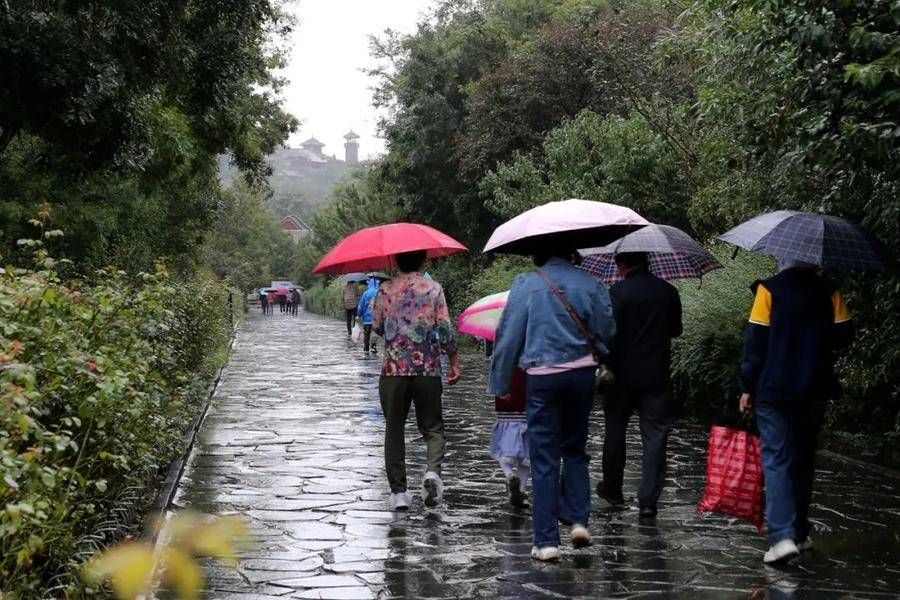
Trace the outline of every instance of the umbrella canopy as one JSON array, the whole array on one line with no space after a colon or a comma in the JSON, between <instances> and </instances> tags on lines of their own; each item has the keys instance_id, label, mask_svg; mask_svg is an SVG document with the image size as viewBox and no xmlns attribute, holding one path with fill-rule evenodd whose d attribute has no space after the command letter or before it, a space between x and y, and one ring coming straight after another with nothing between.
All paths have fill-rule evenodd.
<instances>
[{"instance_id":1,"label":"umbrella canopy","mask_svg":"<svg viewBox=\"0 0 900 600\"><path fill-rule=\"evenodd\" d=\"M365 282L369 277L366 273L358 272L352 272L354 273L349 273L342 276L342 280L346 283L357 282Z\"/></svg>"},{"instance_id":2,"label":"umbrella canopy","mask_svg":"<svg viewBox=\"0 0 900 600\"><path fill-rule=\"evenodd\" d=\"M487 296L479 300L465 310L458 318L458 332L464 333L489 340L494 341L502 312L507 302L509 291L505 291Z\"/></svg>"},{"instance_id":3,"label":"umbrella canopy","mask_svg":"<svg viewBox=\"0 0 900 600\"><path fill-rule=\"evenodd\" d=\"M631 209L613 204L577 199L570 199L545 204L526 211L503 224L495 230L484 248L485 252L497 252L528 255L548 245L563 244L573 248L595 247L610 243L635 230L650 223Z\"/></svg>"},{"instance_id":4,"label":"umbrella canopy","mask_svg":"<svg viewBox=\"0 0 900 600\"><path fill-rule=\"evenodd\" d=\"M862 227L843 218L822 214L783 210L759 215L722 234L718 239L752 252L834 268L883 270L886 266L882 245Z\"/></svg>"},{"instance_id":5,"label":"umbrella canopy","mask_svg":"<svg viewBox=\"0 0 900 600\"><path fill-rule=\"evenodd\" d=\"M391 276L385 273L381 272L371 272L366 274L368 278L375 278L381 281L386 281L391 279Z\"/></svg>"},{"instance_id":6,"label":"umbrella canopy","mask_svg":"<svg viewBox=\"0 0 900 600\"><path fill-rule=\"evenodd\" d=\"M327 253L312 272L314 274L338 274L395 267L395 254L420 250L426 250L428 258L436 258L468 250L465 246L451 237L429 226L410 223L397 223L367 228L356 232L344 238Z\"/></svg>"},{"instance_id":7,"label":"umbrella canopy","mask_svg":"<svg viewBox=\"0 0 900 600\"><path fill-rule=\"evenodd\" d=\"M648 254L650 271L661 279L696 278L702 277L706 272L723 267L711 254L685 232L672 226L651 224L624 237L606 246L580 251L584 258L580 267L608 284L622 279L615 261L615 254L633 252L644 252Z\"/></svg>"},{"instance_id":8,"label":"umbrella canopy","mask_svg":"<svg viewBox=\"0 0 900 600\"><path fill-rule=\"evenodd\" d=\"M278 287L276 291L278 295L282 295L285 296L290 294L289 289L285 287Z\"/></svg>"}]
</instances>

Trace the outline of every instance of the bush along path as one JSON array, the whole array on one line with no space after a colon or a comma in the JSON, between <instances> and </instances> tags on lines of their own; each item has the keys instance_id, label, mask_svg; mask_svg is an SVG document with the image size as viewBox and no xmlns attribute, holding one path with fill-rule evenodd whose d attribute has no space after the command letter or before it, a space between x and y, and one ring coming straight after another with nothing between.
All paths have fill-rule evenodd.
<instances>
[{"instance_id":1,"label":"bush along path","mask_svg":"<svg viewBox=\"0 0 900 600\"><path fill-rule=\"evenodd\" d=\"M445 415L448 441L445 506L427 511L418 495L408 514L389 512L382 460L383 422L377 396L378 359L363 359L361 348L348 340L342 322L303 312L297 317L251 313L242 326L175 501L177 505L212 514L239 513L248 518L255 544L241 556L237 570L207 564L207 597L226 600L290 598L463 598L480 597L557 598L631 597L663 593L720 597L798 593L808 598L893 597L900 585L900 512L900 482L873 471L822 458L812 510L816 546L797 567L784 572L764 570L761 559L767 544L751 525L694 514L704 484L706 431L693 428L678 429L672 436L668 479L655 526L640 525L635 507L615 513L594 508L590 525L595 545L578 551L567 548L560 565L536 565L529 557L531 531L529 514L512 511L506 502L502 475L487 453L494 406L483 394L486 361L476 354L465 358L463 381L445 393ZM408 461L411 491L416 492L424 468L424 452L411 418L408 430ZM639 476L639 433L634 426L630 436L625 497L634 494ZM597 476L603 432L599 410L595 411L589 450L595 458L592 474Z\"/></svg>"},{"instance_id":2,"label":"bush along path","mask_svg":"<svg viewBox=\"0 0 900 600\"><path fill-rule=\"evenodd\" d=\"M9 599L39 597L53 586L53 596L80 596L85 590L78 573L87 549L105 545L133 530L151 500L158 482L157 474L181 451L181 436L206 397L207 383L225 359L234 315L229 313L228 291L217 278L198 274L186 281L169 275L161 265L156 272L132 276L115 269L105 269L86 277L62 280L56 271L67 266L48 257L40 240L28 240L36 247L37 271L8 268L0 274L0 424L0 589ZM96 544L84 547L85 535Z\"/></svg>"}]
</instances>

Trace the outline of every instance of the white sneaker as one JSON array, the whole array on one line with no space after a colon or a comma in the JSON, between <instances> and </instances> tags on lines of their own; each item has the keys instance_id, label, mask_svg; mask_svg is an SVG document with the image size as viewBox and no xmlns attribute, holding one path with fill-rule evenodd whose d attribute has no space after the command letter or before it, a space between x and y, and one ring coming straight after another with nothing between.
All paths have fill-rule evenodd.
<instances>
[{"instance_id":1,"label":"white sneaker","mask_svg":"<svg viewBox=\"0 0 900 600\"><path fill-rule=\"evenodd\" d=\"M397 511L404 511L408 510L411 503L411 498L407 492L401 492L399 493L392 493L390 497L390 505L392 510Z\"/></svg>"},{"instance_id":2,"label":"white sneaker","mask_svg":"<svg viewBox=\"0 0 900 600\"><path fill-rule=\"evenodd\" d=\"M799 556L799 549L793 540L789 539L784 539L771 546L764 556L764 563L769 564L784 562Z\"/></svg>"},{"instance_id":3,"label":"white sneaker","mask_svg":"<svg viewBox=\"0 0 900 600\"><path fill-rule=\"evenodd\" d=\"M438 474L432 471L425 472L423 483L423 496L425 505L430 508L437 506L442 501L443 493L443 484L441 479Z\"/></svg>"},{"instance_id":4,"label":"white sneaker","mask_svg":"<svg viewBox=\"0 0 900 600\"><path fill-rule=\"evenodd\" d=\"M531 558L537 560L547 562L560 560L560 551L558 547L553 546L541 547L541 548L534 546L531 551Z\"/></svg>"},{"instance_id":5,"label":"white sneaker","mask_svg":"<svg viewBox=\"0 0 900 600\"><path fill-rule=\"evenodd\" d=\"M810 551L813 547L813 543L812 538L808 536L803 540L796 543L797 549L801 552Z\"/></svg>"},{"instance_id":6,"label":"white sneaker","mask_svg":"<svg viewBox=\"0 0 900 600\"><path fill-rule=\"evenodd\" d=\"M589 545L591 541L591 535L588 530L583 524L576 523L571 526L570 533L570 540L573 546L577 547L581 547Z\"/></svg>"}]
</instances>

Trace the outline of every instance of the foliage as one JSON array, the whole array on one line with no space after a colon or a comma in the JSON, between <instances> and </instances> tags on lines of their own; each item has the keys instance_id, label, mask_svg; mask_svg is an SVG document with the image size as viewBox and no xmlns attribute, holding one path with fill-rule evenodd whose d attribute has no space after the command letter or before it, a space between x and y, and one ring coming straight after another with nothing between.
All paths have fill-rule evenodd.
<instances>
[{"instance_id":1,"label":"foliage","mask_svg":"<svg viewBox=\"0 0 900 600\"><path fill-rule=\"evenodd\" d=\"M750 287L753 282L772 273L773 265L770 258L741 252L732 260L732 249L718 244L711 249L724 268L710 272L701 281L685 280L675 283L682 301L684 330L682 336L674 341L672 375L676 400L685 415L695 418L720 417L724 407L729 403L733 406L739 392L736 368L740 361L747 318L753 298Z\"/></svg>"},{"instance_id":2,"label":"foliage","mask_svg":"<svg viewBox=\"0 0 900 600\"><path fill-rule=\"evenodd\" d=\"M268 285L271 280L288 277L293 273L298 245L281 229L278 221L264 206L259 193L238 181L234 181L231 189L223 191L219 208L215 215L212 228L206 235L200 254L201 263L219 277L245 292L259 286Z\"/></svg>"},{"instance_id":3,"label":"foliage","mask_svg":"<svg viewBox=\"0 0 900 600\"><path fill-rule=\"evenodd\" d=\"M312 286L304 290L303 299L305 309L311 312L322 315L337 318L342 318L344 314L343 299L342 292L344 285L341 279L337 278L330 281L318 281Z\"/></svg>"},{"instance_id":4,"label":"foliage","mask_svg":"<svg viewBox=\"0 0 900 600\"><path fill-rule=\"evenodd\" d=\"M464 129L457 145L457 152L463 169L478 178L517 151L527 154L540 147L548 131L585 109L603 116L610 114L626 116L632 107L656 96L673 99L689 97L689 85L683 71L666 60L656 60L653 51L659 32L673 23L673 10L654 3L619 3L589 19L557 23L542 28L533 43L512 54L474 84L467 102Z\"/></svg>"},{"instance_id":5,"label":"foliage","mask_svg":"<svg viewBox=\"0 0 900 600\"><path fill-rule=\"evenodd\" d=\"M0 155L18 134L38 135L77 169L92 170L113 164L138 169L148 164L152 156L151 139L158 131L160 117L181 119L194 144L210 157L230 149L237 163L249 171L264 172L262 156L284 138L289 123L272 94L281 83L271 75L271 68L278 65L282 57L267 44L270 34L280 34L288 24L277 2L270 0L238 0L224 4L210 1L141 0L115 2L68 2L4 3L0 28L0 79L7 83L0 92Z\"/></svg>"},{"instance_id":6,"label":"foliage","mask_svg":"<svg viewBox=\"0 0 900 600\"><path fill-rule=\"evenodd\" d=\"M107 510L122 488L140 483L147 469L163 466L178 453L182 432L204 397L207 380L224 359L224 351L234 316L228 312L228 290L212 277L201 273L188 282L171 277L162 266L133 278L117 268L100 269L89 277L61 281L57 269L65 266L49 257L44 244L61 233L42 229L50 212L45 209L36 224L42 227L41 237L21 242L33 250L38 270L7 268L0 276L0 391L5 401L0 408L0 503L0 571L10 598L34 596L52 575L74 568L74 544Z\"/></svg>"},{"instance_id":7,"label":"foliage","mask_svg":"<svg viewBox=\"0 0 900 600\"><path fill-rule=\"evenodd\" d=\"M548 201L577 197L630 206L648 219L690 229L686 211L690 198L690 186L683 170L679 155L674 152L662 134L655 130L645 117L636 113L627 119L613 115L604 117L588 110L548 134L543 145L543 155L531 159L521 155L487 175L482 182L482 189L491 210L506 218Z\"/></svg>"},{"instance_id":8,"label":"foliage","mask_svg":"<svg viewBox=\"0 0 900 600\"><path fill-rule=\"evenodd\" d=\"M277 106L280 82L271 72L282 61L278 43L290 23L280 11L278 0L240 0L223 4L206 0L154 0L147 2L62 2L3 3L0 7L0 79L9 84L0 89L0 251L12 260L21 260L14 241L29 234L26 222L42 201L56 205L55 224L69 233L56 252L85 273L112 264L132 272L151 270L156 259L164 256L177 272L189 272L194 265L202 237L218 207L217 156L227 151L249 180L259 181L268 173L263 157L285 139L296 123Z\"/></svg>"},{"instance_id":9,"label":"foliage","mask_svg":"<svg viewBox=\"0 0 900 600\"><path fill-rule=\"evenodd\" d=\"M116 596L121 600L131 600L152 594L155 585L163 585L176 591L180 599L189 600L197 598L202 588L203 573L197 557L214 557L235 568L237 564L236 546L247 545L249 532L245 521L236 515L206 518L189 511L182 511L166 521L156 535L164 541L159 549L147 542L124 542L105 551L92 559L85 568L85 579L94 585L109 580Z\"/></svg>"}]
</instances>

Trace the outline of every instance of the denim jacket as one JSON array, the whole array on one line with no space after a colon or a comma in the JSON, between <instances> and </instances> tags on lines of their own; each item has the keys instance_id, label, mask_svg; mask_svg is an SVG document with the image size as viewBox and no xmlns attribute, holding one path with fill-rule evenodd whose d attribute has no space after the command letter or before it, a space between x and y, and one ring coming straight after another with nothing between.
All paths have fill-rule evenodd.
<instances>
[{"instance_id":1,"label":"denim jacket","mask_svg":"<svg viewBox=\"0 0 900 600\"><path fill-rule=\"evenodd\" d=\"M524 370L534 367L550 366L575 360L590 354L590 349L580 330L562 304L537 272L519 274L514 281L497 331L489 380L488 393L496 396L508 393L514 369L517 365ZM552 258L541 269L567 300L593 335L595 348L602 354L608 353L611 340L615 334L615 324L611 302L606 286L590 275L563 259Z\"/></svg>"}]
</instances>

